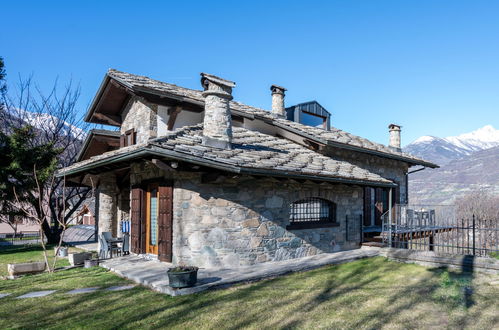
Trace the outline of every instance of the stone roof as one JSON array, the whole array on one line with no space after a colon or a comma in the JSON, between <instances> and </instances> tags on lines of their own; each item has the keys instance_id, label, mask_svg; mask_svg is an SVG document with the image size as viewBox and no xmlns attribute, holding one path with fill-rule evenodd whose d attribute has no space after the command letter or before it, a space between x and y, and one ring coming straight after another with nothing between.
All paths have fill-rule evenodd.
<instances>
[{"instance_id":1,"label":"stone roof","mask_svg":"<svg viewBox=\"0 0 499 330\"><path fill-rule=\"evenodd\" d=\"M340 147L344 146L348 149L353 149L363 152L374 153L385 157L392 158L408 162L414 164L432 167L439 167L429 162L411 155L391 148L385 145L373 142L363 138L333 127L329 130L309 126L278 117L270 112L262 109L246 105L232 100L230 103L231 110L240 113L240 114L263 119L268 122L283 129L291 131L321 143L326 144L331 144ZM107 75L133 90L147 90L162 94L169 94L173 96L182 98L186 101L200 104L204 104L204 98L201 91L182 87L152 79L145 76L141 76L110 69Z\"/></svg>"},{"instance_id":2,"label":"stone roof","mask_svg":"<svg viewBox=\"0 0 499 330\"><path fill-rule=\"evenodd\" d=\"M118 156L140 149L152 150L156 154L163 152L165 156L175 159L191 161L210 162L211 165L218 164L221 168L228 166L240 169L240 173L283 176L302 176L317 179L331 179L326 181L343 181L347 183L358 183L383 185L387 186L394 183L376 174L344 161L339 161L316 152L283 138L276 137L239 127L233 127L232 149L228 150L202 145L202 124L181 128L162 137L150 140L147 144L130 146L96 156L61 170L60 175Z\"/></svg>"}]
</instances>

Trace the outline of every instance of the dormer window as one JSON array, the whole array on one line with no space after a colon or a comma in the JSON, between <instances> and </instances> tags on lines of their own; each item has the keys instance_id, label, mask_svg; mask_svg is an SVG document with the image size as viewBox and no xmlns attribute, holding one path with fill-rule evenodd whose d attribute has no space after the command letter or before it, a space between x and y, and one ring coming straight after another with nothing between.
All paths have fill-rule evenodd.
<instances>
[{"instance_id":1,"label":"dormer window","mask_svg":"<svg viewBox=\"0 0 499 330\"><path fill-rule=\"evenodd\" d=\"M286 108L286 114L287 119L309 126L321 128L328 130L330 129L330 120L331 114L323 107L316 101L309 102L303 103Z\"/></svg>"},{"instance_id":2,"label":"dormer window","mask_svg":"<svg viewBox=\"0 0 499 330\"><path fill-rule=\"evenodd\" d=\"M136 144L136 133L134 129L130 129L130 130L125 131L125 133L121 135L120 140L120 147L125 147L130 146Z\"/></svg>"}]
</instances>

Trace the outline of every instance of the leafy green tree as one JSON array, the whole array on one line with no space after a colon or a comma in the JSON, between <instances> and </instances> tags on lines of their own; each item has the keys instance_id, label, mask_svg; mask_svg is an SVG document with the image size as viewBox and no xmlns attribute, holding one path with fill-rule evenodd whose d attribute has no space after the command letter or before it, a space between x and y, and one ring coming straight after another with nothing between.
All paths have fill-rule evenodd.
<instances>
[{"instance_id":1,"label":"leafy green tree","mask_svg":"<svg viewBox=\"0 0 499 330\"><path fill-rule=\"evenodd\" d=\"M0 196L2 213L5 215L22 215L22 204L27 204L31 206L40 217L43 213L44 201L46 201L46 197L43 189L38 189L38 187L44 187L51 179L57 167L57 156L61 153L60 149L55 147L51 142L33 145L35 139L36 133L32 126L27 126L12 129L12 134L8 135L0 131L0 153L2 156L0 159Z\"/></svg>"}]
</instances>

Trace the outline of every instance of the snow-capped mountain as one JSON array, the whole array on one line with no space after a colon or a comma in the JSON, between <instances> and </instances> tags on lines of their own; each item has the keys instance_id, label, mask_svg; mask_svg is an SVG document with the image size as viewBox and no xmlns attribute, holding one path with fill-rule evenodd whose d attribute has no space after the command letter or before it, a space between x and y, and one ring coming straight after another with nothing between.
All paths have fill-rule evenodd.
<instances>
[{"instance_id":1,"label":"snow-capped mountain","mask_svg":"<svg viewBox=\"0 0 499 330\"><path fill-rule=\"evenodd\" d=\"M409 175L409 197L411 201L430 205L444 203L452 203L455 199L473 191L486 191L493 194L499 194L499 131L489 124L481 128L469 133L444 138L425 136L419 138L403 149L405 151L437 164L442 167L438 169L427 169Z\"/></svg>"},{"instance_id":2,"label":"snow-capped mountain","mask_svg":"<svg viewBox=\"0 0 499 330\"><path fill-rule=\"evenodd\" d=\"M48 114L31 112L20 109L15 109L7 112L9 120L16 122L16 125L22 126L23 125L28 124L41 131L45 131L48 129L52 132L58 131L60 136L70 136L79 140L83 140L86 136L86 132L80 128L54 116ZM0 129L4 130L4 126L0 125Z\"/></svg>"},{"instance_id":3,"label":"snow-capped mountain","mask_svg":"<svg viewBox=\"0 0 499 330\"><path fill-rule=\"evenodd\" d=\"M58 118L48 114L40 113L34 113L26 111L23 113L24 117L24 121L36 128L41 129L45 128L49 128L51 131L58 130L63 134L61 135L71 136L80 140L84 139L86 135L85 131Z\"/></svg>"},{"instance_id":4,"label":"snow-capped mountain","mask_svg":"<svg viewBox=\"0 0 499 330\"><path fill-rule=\"evenodd\" d=\"M450 137L442 138L431 136L422 136L404 148L404 151L423 158L429 160L433 161L440 165L445 165L451 161L471 154L474 152L499 146L499 131L489 124L472 132Z\"/></svg>"}]
</instances>

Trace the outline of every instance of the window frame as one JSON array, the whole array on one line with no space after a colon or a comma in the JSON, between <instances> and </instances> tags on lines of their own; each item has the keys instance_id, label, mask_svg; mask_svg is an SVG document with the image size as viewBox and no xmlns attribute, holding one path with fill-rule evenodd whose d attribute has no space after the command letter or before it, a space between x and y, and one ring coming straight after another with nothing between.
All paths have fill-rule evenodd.
<instances>
[{"instance_id":1,"label":"window frame","mask_svg":"<svg viewBox=\"0 0 499 330\"><path fill-rule=\"evenodd\" d=\"M286 227L286 229L302 229L319 228L336 227L340 226L337 217L337 207L336 203L326 199L318 197L307 197L295 201L290 204L290 210L289 223ZM315 220L318 218L313 214L305 215L301 214L302 217L298 220L293 219L297 214L304 213L299 209L294 208L299 208L299 204L310 202L319 202L319 214L324 206L328 207L328 219L320 219L320 213L319 216L319 220ZM311 213L311 210L307 210L305 205L305 212ZM310 218L307 220L306 218Z\"/></svg>"},{"instance_id":2,"label":"window frame","mask_svg":"<svg viewBox=\"0 0 499 330\"><path fill-rule=\"evenodd\" d=\"M136 132L133 128L126 131L121 135L120 140L120 147L125 147L130 146L136 144Z\"/></svg>"}]
</instances>

